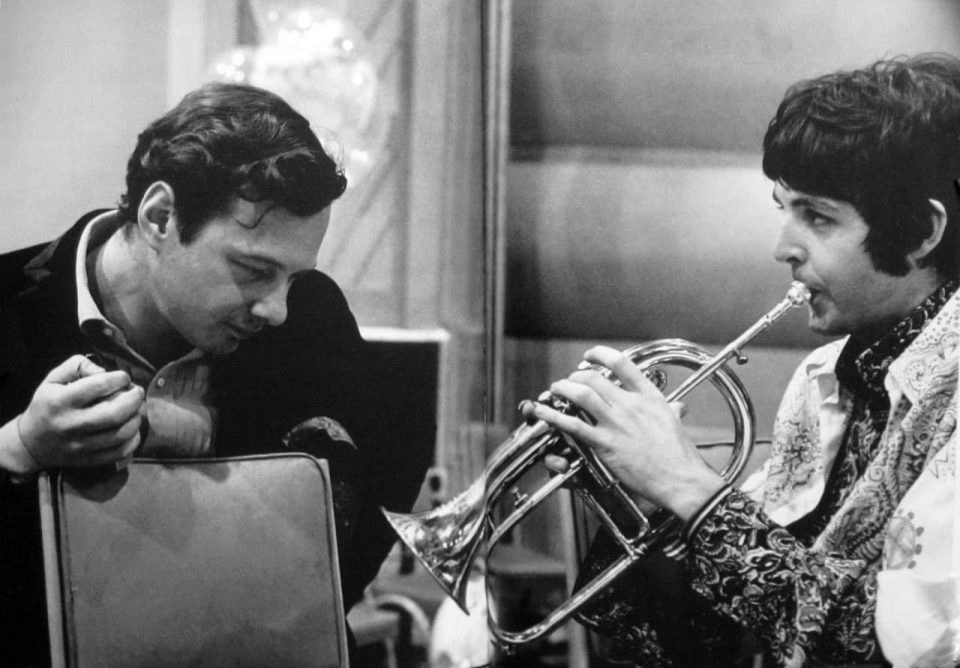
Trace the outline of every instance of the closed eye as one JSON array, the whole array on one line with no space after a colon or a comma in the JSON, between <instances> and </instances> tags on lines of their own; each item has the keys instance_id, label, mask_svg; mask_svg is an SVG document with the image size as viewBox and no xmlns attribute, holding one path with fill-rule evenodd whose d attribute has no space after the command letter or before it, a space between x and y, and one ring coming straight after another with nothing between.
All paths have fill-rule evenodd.
<instances>
[{"instance_id":1,"label":"closed eye","mask_svg":"<svg viewBox=\"0 0 960 668\"><path fill-rule=\"evenodd\" d=\"M276 269L269 267L262 267L237 261L233 263L238 281L244 283L249 283L264 282L272 280Z\"/></svg>"}]
</instances>

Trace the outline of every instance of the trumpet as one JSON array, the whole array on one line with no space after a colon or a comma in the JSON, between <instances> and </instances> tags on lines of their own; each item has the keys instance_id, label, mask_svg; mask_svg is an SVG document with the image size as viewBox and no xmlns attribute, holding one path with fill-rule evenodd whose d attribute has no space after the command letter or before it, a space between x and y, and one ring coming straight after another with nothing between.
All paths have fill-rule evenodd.
<instances>
[{"instance_id":1,"label":"trumpet","mask_svg":"<svg viewBox=\"0 0 960 668\"><path fill-rule=\"evenodd\" d=\"M602 526L611 533L624 554L537 623L518 632L503 629L492 614L488 623L494 639L506 652L544 637L610 585L634 563L656 550L674 559L684 554L680 520L662 508L645 514L595 453L541 421L519 426L490 456L483 475L457 496L434 509L409 515L382 510L396 533L450 597L465 611L467 577L483 543L487 554L516 526L558 488L569 487L595 512ZM811 295L803 284L794 281L784 299L713 357L696 345L681 339L662 339L627 349L624 354L663 392L667 378L660 367L669 364L687 368L693 372L666 397L668 402L678 401L708 378L723 396L732 415L734 430L732 454L720 474L730 483L740 474L753 448L755 421L752 403L742 383L726 364L731 358L742 364L748 361L741 348L792 309L807 303ZM546 483L530 494L515 493L511 511L499 518L497 512L507 491L515 488L516 482L548 453L562 451L570 462L565 472L552 475ZM585 411L546 392L538 399L587 421L592 419ZM609 378L609 370L597 369Z\"/></svg>"}]
</instances>

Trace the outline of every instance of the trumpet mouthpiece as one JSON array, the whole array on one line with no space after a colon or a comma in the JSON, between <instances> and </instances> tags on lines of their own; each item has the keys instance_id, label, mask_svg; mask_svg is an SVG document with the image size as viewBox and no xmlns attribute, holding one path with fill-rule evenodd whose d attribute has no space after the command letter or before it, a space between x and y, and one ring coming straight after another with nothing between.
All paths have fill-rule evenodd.
<instances>
[{"instance_id":1,"label":"trumpet mouthpiece","mask_svg":"<svg viewBox=\"0 0 960 668\"><path fill-rule=\"evenodd\" d=\"M787 298L793 305L798 306L808 302L811 296L810 291L803 284L798 281L793 281L787 293Z\"/></svg>"}]
</instances>

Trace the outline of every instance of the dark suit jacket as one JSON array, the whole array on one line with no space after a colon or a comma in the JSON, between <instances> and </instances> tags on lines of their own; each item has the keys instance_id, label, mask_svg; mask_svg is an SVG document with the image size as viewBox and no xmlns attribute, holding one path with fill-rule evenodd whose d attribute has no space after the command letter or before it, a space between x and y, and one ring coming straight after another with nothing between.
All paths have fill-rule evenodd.
<instances>
[{"instance_id":1,"label":"dark suit jacket","mask_svg":"<svg viewBox=\"0 0 960 668\"><path fill-rule=\"evenodd\" d=\"M235 352L215 359L210 382L217 414L216 456L233 456L280 451L282 438L291 427L312 416L332 417L347 429L358 448L323 438L296 442L294 448L328 460L333 484L343 592L347 609L360 599L365 586L373 578L395 538L379 511L379 505L406 512L413 505L432 454L420 448L407 451L389 400L390 392L361 336L341 290L327 275L314 271L297 279L288 296L288 321L243 343ZM102 211L85 215L57 242L0 255L0 425L23 411L44 375L72 354L93 352L77 323L75 253L84 224ZM8 476L0 475L0 665L17 665L17 661L36 660L38 647L46 656L46 624L36 483L12 483Z\"/></svg>"}]
</instances>

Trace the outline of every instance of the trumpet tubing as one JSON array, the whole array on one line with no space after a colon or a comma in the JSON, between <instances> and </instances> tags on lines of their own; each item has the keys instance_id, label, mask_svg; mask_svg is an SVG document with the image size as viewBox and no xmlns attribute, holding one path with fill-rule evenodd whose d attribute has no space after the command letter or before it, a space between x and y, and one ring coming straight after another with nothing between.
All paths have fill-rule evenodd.
<instances>
[{"instance_id":1,"label":"trumpet tubing","mask_svg":"<svg viewBox=\"0 0 960 668\"><path fill-rule=\"evenodd\" d=\"M619 577L635 562L655 550L676 558L684 552L677 519L660 508L649 516L642 511L607 467L589 448L565 437L542 421L521 425L490 455L483 476L458 496L435 509L415 514L384 513L391 525L445 591L466 611L466 582L481 545L485 543L487 556L504 537L560 486L570 487L586 502L623 550L623 555L534 626L518 631L504 630L491 615L488 624L497 643L506 650L543 638ZM623 353L663 391L666 380L659 368L670 363L693 371L666 399L675 402L708 379L722 395L732 415L734 430L733 453L720 474L730 483L737 477L748 459L754 443L754 417L752 404L744 386L725 363L732 357L742 364L748 361L741 351L746 344L792 309L809 301L809 292L801 283L793 283L784 299L713 357L701 348L681 339L664 339L632 347ZM567 472L556 475L535 492L515 500L509 512L498 520L494 512L504 496L528 470L542 461L544 454L568 448L573 452ZM583 411L547 394L539 399L587 421L591 417Z\"/></svg>"}]
</instances>

